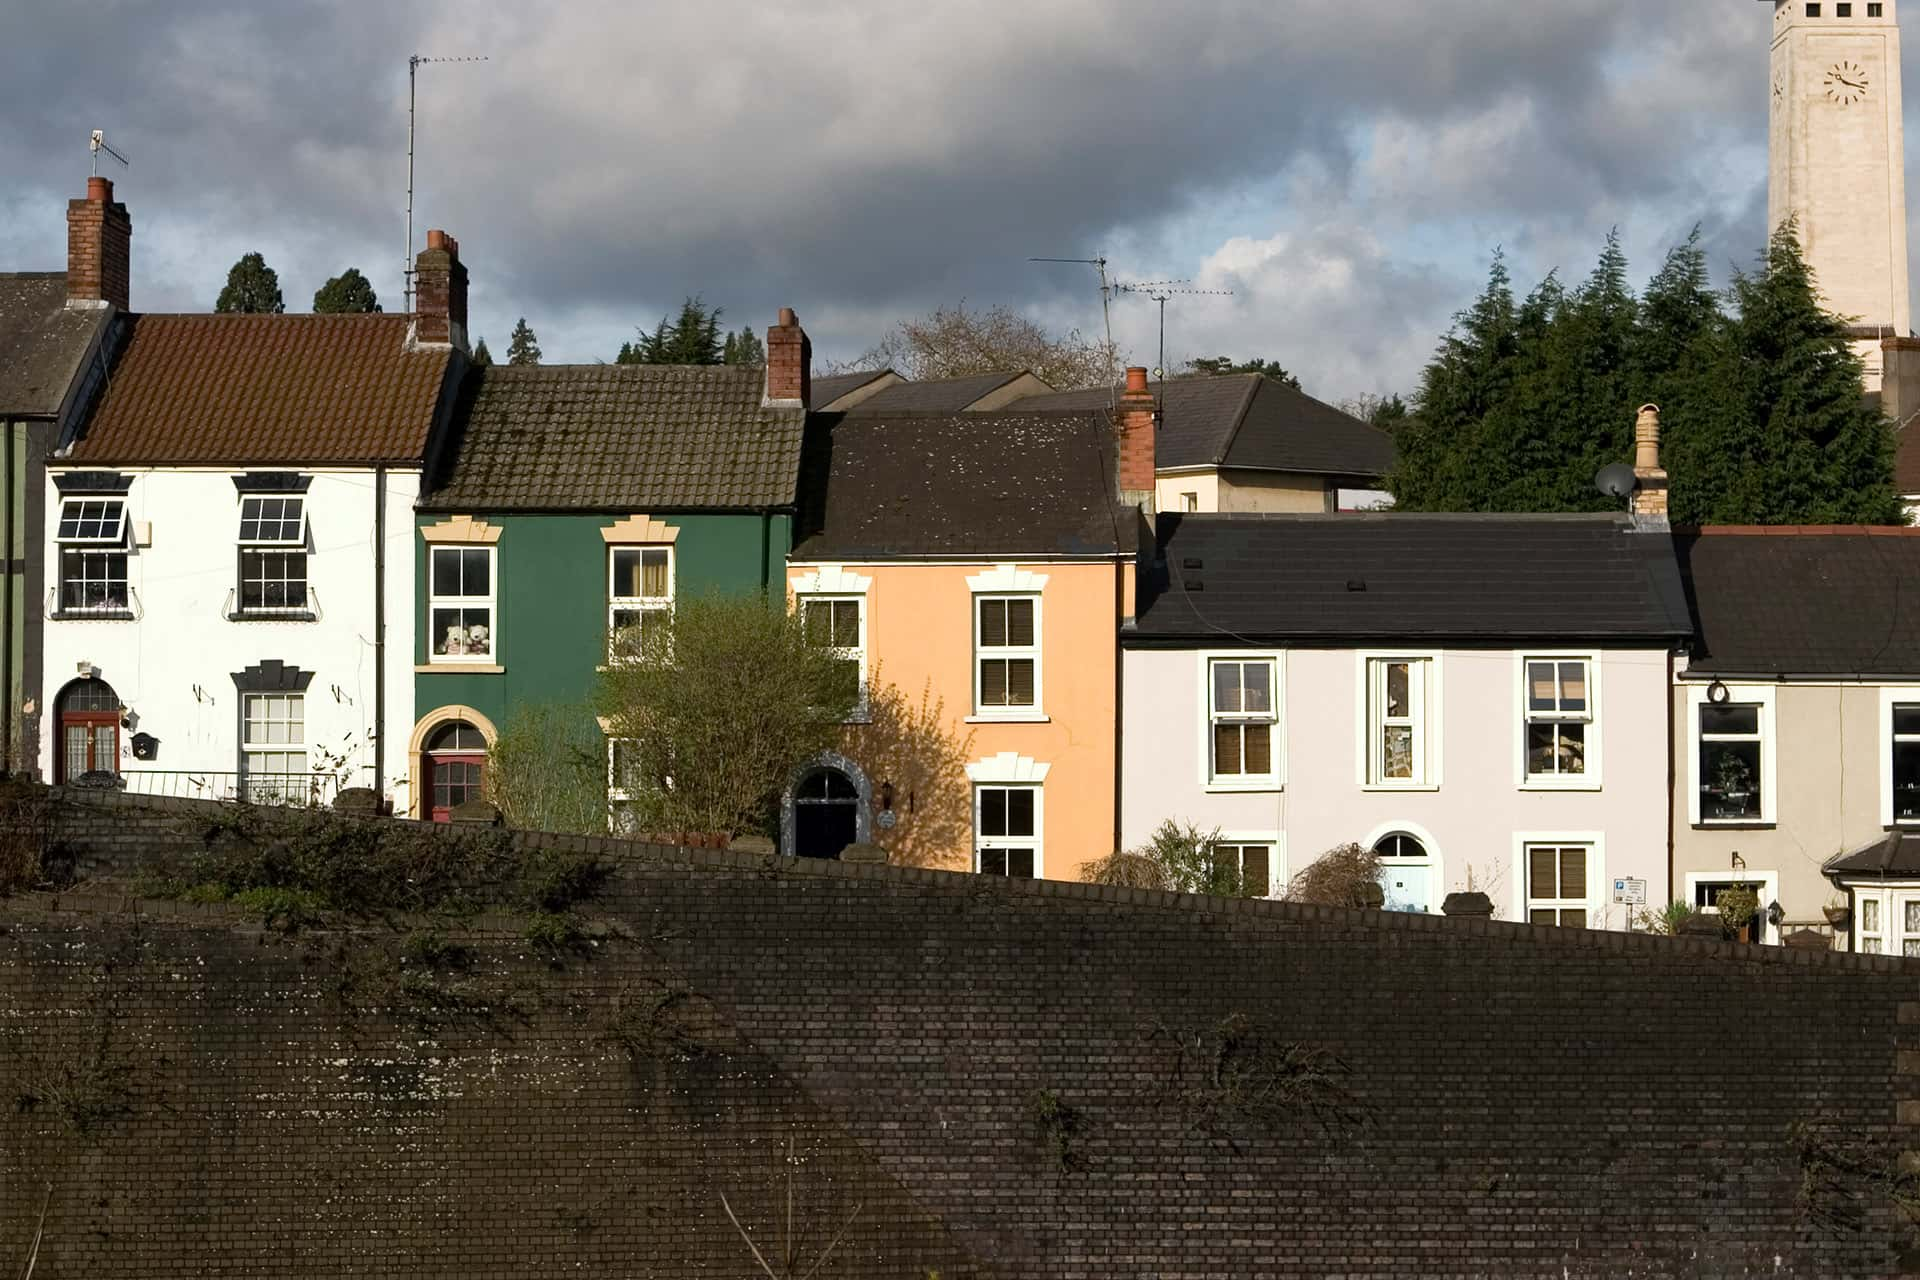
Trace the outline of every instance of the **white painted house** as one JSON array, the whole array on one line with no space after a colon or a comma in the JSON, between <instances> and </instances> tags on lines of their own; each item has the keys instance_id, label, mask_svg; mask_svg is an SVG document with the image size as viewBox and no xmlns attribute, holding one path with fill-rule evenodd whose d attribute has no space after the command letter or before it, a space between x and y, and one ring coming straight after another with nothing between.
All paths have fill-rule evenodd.
<instances>
[{"instance_id":1,"label":"white painted house","mask_svg":"<svg viewBox=\"0 0 1920 1280\"><path fill-rule=\"evenodd\" d=\"M135 315L119 319L111 378L79 426L49 460L44 534L50 587L46 607L41 776L170 795L325 803L342 787L373 787L405 811L414 676L413 510L429 448L439 440L464 358L465 276L452 239L435 232L419 261L420 315Z\"/></svg>"},{"instance_id":2,"label":"white painted house","mask_svg":"<svg viewBox=\"0 0 1920 1280\"><path fill-rule=\"evenodd\" d=\"M1616 516L1161 516L1159 553L1133 627L1122 633L1122 841L1136 848L1166 819L1219 833L1255 883L1278 895L1292 875L1328 849L1357 842L1382 854L1389 907L1438 913L1448 892L1484 891L1502 920L1624 928L1632 895L1656 906L1667 896L1667 691L1671 654L1688 633L1687 612L1669 536Z\"/></svg>"}]
</instances>

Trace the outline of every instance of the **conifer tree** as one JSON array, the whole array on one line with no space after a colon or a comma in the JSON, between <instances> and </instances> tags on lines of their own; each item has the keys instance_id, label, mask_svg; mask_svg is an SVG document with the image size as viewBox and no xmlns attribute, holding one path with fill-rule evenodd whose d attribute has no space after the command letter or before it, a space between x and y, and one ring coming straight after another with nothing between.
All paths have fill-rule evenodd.
<instances>
[{"instance_id":1,"label":"conifer tree","mask_svg":"<svg viewBox=\"0 0 1920 1280\"><path fill-rule=\"evenodd\" d=\"M285 307L276 272L265 264L263 254L250 252L241 257L230 270L226 284L215 303L215 312L225 314L277 314L284 313Z\"/></svg>"},{"instance_id":2,"label":"conifer tree","mask_svg":"<svg viewBox=\"0 0 1920 1280\"><path fill-rule=\"evenodd\" d=\"M479 338L471 354L470 361L476 367L490 367L494 362L484 338Z\"/></svg>"},{"instance_id":3,"label":"conifer tree","mask_svg":"<svg viewBox=\"0 0 1920 1280\"><path fill-rule=\"evenodd\" d=\"M314 295L313 311L318 314L373 313L382 311L373 287L357 268L348 268L345 272L327 281Z\"/></svg>"},{"instance_id":4,"label":"conifer tree","mask_svg":"<svg viewBox=\"0 0 1920 1280\"><path fill-rule=\"evenodd\" d=\"M742 366L761 366L765 364L766 356L763 342L750 326L743 326L739 333L729 333L726 338L722 359L723 364Z\"/></svg>"},{"instance_id":5,"label":"conifer tree","mask_svg":"<svg viewBox=\"0 0 1920 1280\"><path fill-rule=\"evenodd\" d=\"M698 295L687 297L677 318L670 320L664 317L653 332L640 331L640 340L634 350L638 363L710 365L722 364L724 352L720 322L721 308L708 309Z\"/></svg>"},{"instance_id":6,"label":"conifer tree","mask_svg":"<svg viewBox=\"0 0 1920 1280\"><path fill-rule=\"evenodd\" d=\"M537 365L540 361L542 353L535 334L524 317L520 317L510 336L507 361L509 365Z\"/></svg>"}]
</instances>

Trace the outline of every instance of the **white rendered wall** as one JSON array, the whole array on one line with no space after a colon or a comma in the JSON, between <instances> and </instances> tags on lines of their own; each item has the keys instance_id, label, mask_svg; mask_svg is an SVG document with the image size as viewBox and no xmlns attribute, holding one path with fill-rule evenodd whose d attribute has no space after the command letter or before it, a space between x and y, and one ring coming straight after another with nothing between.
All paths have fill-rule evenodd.
<instances>
[{"instance_id":1,"label":"white rendered wall","mask_svg":"<svg viewBox=\"0 0 1920 1280\"><path fill-rule=\"evenodd\" d=\"M318 620L228 621L238 574L237 539L241 501L232 478L242 470L115 470L133 477L126 499L133 527L150 529L151 544L133 548L127 565L138 620L55 619L50 612L58 586L60 493L48 479L44 536L49 566L40 769L51 780L58 741L57 696L84 662L111 685L136 722L121 732L120 772L203 770L228 775L238 769L241 706L233 674L270 659L314 673L305 700L309 769L322 749L347 755L355 785L371 785L375 707L375 478L372 470L308 471L309 582ZM416 471L389 471L386 503L386 794L406 804L408 735L413 722L414 506L420 486ZM129 744L134 730L159 738L158 759L134 761Z\"/></svg>"},{"instance_id":2,"label":"white rendered wall","mask_svg":"<svg viewBox=\"0 0 1920 1280\"><path fill-rule=\"evenodd\" d=\"M1591 791L1533 790L1521 786L1520 677L1516 651L1436 649L1441 684L1436 698L1439 786L1425 791L1374 791L1363 784L1364 715L1359 658L1352 649L1284 651L1280 714L1285 773L1280 791L1230 792L1209 789L1202 652L1131 649L1123 651L1122 838L1125 847L1139 846L1159 823L1170 818L1246 839L1277 832L1282 846L1282 875L1291 875L1327 849L1402 829L1426 839L1438 861L1433 907L1448 893L1472 887L1490 895L1499 919L1522 919L1524 886L1515 865L1516 847L1526 838L1594 839L1599 861L1591 877L1645 879L1651 905L1667 895L1667 658L1664 650L1583 650L1597 660L1599 749L1588 762L1600 785ZM1598 923L1623 928L1627 912L1604 904ZM1212 651L1217 656L1254 656L1250 651ZM1544 646L1535 652L1567 653L1565 646Z\"/></svg>"}]
</instances>

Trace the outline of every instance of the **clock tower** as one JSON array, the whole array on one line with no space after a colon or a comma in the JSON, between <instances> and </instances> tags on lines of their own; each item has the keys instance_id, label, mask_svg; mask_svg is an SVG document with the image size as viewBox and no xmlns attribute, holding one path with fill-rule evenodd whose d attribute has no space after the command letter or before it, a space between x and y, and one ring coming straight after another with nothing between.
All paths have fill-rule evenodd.
<instances>
[{"instance_id":1,"label":"clock tower","mask_svg":"<svg viewBox=\"0 0 1920 1280\"><path fill-rule=\"evenodd\" d=\"M1877 395L1882 388L1884 339L1907 339L1910 329L1899 32L1894 0L1773 0L1770 94L1769 226L1773 228L1796 216L1803 250L1829 309L1852 318L1857 347L1867 366L1867 392Z\"/></svg>"}]
</instances>

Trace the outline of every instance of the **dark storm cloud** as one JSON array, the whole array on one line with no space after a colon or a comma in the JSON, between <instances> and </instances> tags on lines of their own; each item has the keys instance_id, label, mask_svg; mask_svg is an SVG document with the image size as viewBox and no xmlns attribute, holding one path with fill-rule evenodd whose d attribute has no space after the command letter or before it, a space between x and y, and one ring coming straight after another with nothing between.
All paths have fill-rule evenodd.
<instances>
[{"instance_id":1,"label":"dark storm cloud","mask_svg":"<svg viewBox=\"0 0 1920 1280\"><path fill-rule=\"evenodd\" d=\"M1589 256L1609 225L1642 221L1653 236L1747 203L1752 186L1700 159L1763 143L1765 27L1744 5L1677 5L1644 0L1279 1L1169 5L1061 0L897 5L373 3L8 3L0 59L0 164L8 175L0 267L59 265L64 199L82 185L86 130L99 124L136 159L121 188L136 215L136 293L142 306L205 307L238 252L266 247L296 308L326 275L357 262L391 300L398 291L407 53L489 54L487 64L422 69L420 223L454 229L473 267L477 326L498 344L516 314L535 318L551 356L609 355L628 323L649 323L684 293L702 292L738 322L761 322L781 303L800 306L824 347L850 354L890 318L957 298L1058 308L1084 291L1078 278L1030 269L1024 258L1154 239L1178 260L1141 267L1239 272L1248 297L1219 313L1221 342L1254 327L1333 375L1416 361L1494 242ZM1301 195L1223 231L1216 213L1254 188ZM1451 257L1413 247L1436 226L1465 233ZM1326 313L1297 315L1302 295Z\"/></svg>"}]
</instances>

